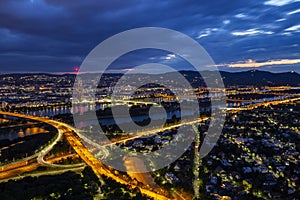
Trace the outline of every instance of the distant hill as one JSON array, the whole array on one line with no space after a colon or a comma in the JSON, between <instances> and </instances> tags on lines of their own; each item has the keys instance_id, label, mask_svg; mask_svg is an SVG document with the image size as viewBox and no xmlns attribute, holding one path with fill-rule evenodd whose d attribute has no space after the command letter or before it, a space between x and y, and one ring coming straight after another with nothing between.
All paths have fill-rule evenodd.
<instances>
[{"instance_id":1,"label":"distant hill","mask_svg":"<svg viewBox=\"0 0 300 200\"><path fill-rule=\"evenodd\" d=\"M265 71L253 70L252 71L238 72L233 73L225 72L224 71L220 72L223 79L224 84L227 86L238 85L243 86L247 86L251 85L256 86L276 86L281 85L300 86L300 74L294 72L278 73L273 73Z\"/></svg>"},{"instance_id":2,"label":"distant hill","mask_svg":"<svg viewBox=\"0 0 300 200\"><path fill-rule=\"evenodd\" d=\"M255 70L239 72L230 72L220 71L220 74L226 87L237 86L253 86L257 87L264 86L300 86L300 74L295 72L275 73L265 71ZM0 80L4 77L11 76L16 77L14 78L19 79L23 76L34 76L32 75L55 77L67 77L72 83L77 75L71 74L57 75L53 74L39 73L33 73L23 74L17 73L19 74L4 74L0 75ZM194 71L180 71L180 73L184 75L194 86L205 85L203 81L198 72ZM114 73L112 74L108 73L104 75L111 78L108 82L112 81L113 82L119 80L117 79L123 75ZM91 74L86 74L83 76L87 77L92 76ZM205 74L209 74L206 70ZM23 82L20 79L19 82ZM174 73L173 71L169 73ZM144 76L149 76L148 74Z\"/></svg>"},{"instance_id":3,"label":"distant hill","mask_svg":"<svg viewBox=\"0 0 300 200\"><path fill-rule=\"evenodd\" d=\"M255 70L250 70L252 71L234 72L230 72L220 71L220 74L226 87L235 86L253 86L257 87L264 86L300 86L300 74L299 74L295 72L275 73L265 71ZM199 73L194 71L181 71L189 81L193 81L193 77L199 76ZM206 72L206 74L210 74L207 71ZM202 79L202 83L203 85L203 81Z\"/></svg>"}]
</instances>

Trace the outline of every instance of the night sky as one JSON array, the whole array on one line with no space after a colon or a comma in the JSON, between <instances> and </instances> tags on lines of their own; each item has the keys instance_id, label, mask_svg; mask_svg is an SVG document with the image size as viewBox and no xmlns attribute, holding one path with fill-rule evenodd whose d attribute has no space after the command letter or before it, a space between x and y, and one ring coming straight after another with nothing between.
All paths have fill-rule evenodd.
<instances>
[{"instance_id":1,"label":"night sky","mask_svg":"<svg viewBox=\"0 0 300 200\"><path fill-rule=\"evenodd\" d=\"M72 0L0 0L0 73L23 72L50 72L61 73L74 71L74 67L79 66L87 54L102 41L115 34L129 29L141 27L162 27L172 29L186 34L199 42L207 51L221 70L232 71L248 70L253 68L275 72L292 71L300 72L300 0L263 0L259 1L233 0L165 0L159 1L151 0L84 0L80 1ZM169 53L146 52L135 55L130 55L116 63L114 67L121 70L135 65L136 58L143 59L146 63L149 59L164 63L172 62L177 69L187 69L180 62L176 63L176 57Z\"/></svg>"}]
</instances>

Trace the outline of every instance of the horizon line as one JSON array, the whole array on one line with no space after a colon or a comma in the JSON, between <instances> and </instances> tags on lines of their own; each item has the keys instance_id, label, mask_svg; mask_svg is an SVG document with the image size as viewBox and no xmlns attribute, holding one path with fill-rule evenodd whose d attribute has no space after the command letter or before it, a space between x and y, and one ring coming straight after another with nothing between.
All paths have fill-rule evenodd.
<instances>
[{"instance_id":1,"label":"horizon line","mask_svg":"<svg viewBox=\"0 0 300 200\"><path fill-rule=\"evenodd\" d=\"M0 72L0 75L8 75L27 74L40 74L59 75L71 75L86 74L99 73L101 72L81 72L83 73L77 72L54 72L38 71L30 72L18 71L16 72ZM215 71L231 73L252 72L250 71L254 71L267 72L274 74L291 73L293 73L300 74L300 72L294 71L295 70L290 70L279 72L274 72L266 70L244 68L244 70L238 71L219 70L212 70L211 71ZM126 74L123 72L104 72L106 73L101 73L103 74ZM178 72L182 72L186 71L191 72L197 72L197 70L191 70L193 69L188 70L184 70L178 70ZM144 73L138 72L135 74L151 74L149 73ZM175 71L172 71L168 72L162 72L164 73L168 73L173 72ZM210 71L210 70L202 70L205 71ZM155 75L155 73L154 73L150 75Z\"/></svg>"}]
</instances>

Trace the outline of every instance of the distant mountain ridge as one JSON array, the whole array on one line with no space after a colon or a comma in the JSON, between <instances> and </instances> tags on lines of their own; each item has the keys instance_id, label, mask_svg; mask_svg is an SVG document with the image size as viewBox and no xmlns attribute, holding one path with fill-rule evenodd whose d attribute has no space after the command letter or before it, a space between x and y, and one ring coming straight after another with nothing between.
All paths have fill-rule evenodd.
<instances>
[{"instance_id":1,"label":"distant mountain ridge","mask_svg":"<svg viewBox=\"0 0 300 200\"><path fill-rule=\"evenodd\" d=\"M223 79L224 84L227 85L240 85L267 86L281 86L285 85L294 86L300 86L300 74L299 74L295 72L273 73L267 71L251 70L252 71L241 72L237 72L233 73L225 72L224 71L220 72Z\"/></svg>"},{"instance_id":2,"label":"distant mountain ridge","mask_svg":"<svg viewBox=\"0 0 300 200\"><path fill-rule=\"evenodd\" d=\"M254 70L248 70L250 71L236 72L230 72L220 71L220 74L226 87L235 86L253 86L257 87L264 86L300 86L300 74L294 72L274 73L266 71ZM185 74L187 79L191 79L189 78L197 76L198 72L192 71L181 71L182 74Z\"/></svg>"},{"instance_id":3,"label":"distant mountain ridge","mask_svg":"<svg viewBox=\"0 0 300 200\"><path fill-rule=\"evenodd\" d=\"M295 72L275 73L270 72L266 71L254 70L238 72L230 72L220 71L220 74L226 87L237 86L242 86L240 87L249 86L253 86L257 87L264 86L300 86L300 74ZM4 77L12 76L16 78L19 78L23 76L31 76L36 75L54 77L67 77L74 80L76 76L75 74L64 74L60 75L47 73L17 73L15 74L4 74L0 75L1 80ZM180 73L185 75L186 78L190 81L194 79L194 77L199 77L199 72L193 71L180 71ZM110 73L106 73L105 76L119 77L123 74ZM203 84L203 79L198 78L197 84ZM90 76L87 73L86 76ZM173 71L169 73L174 73Z\"/></svg>"}]
</instances>

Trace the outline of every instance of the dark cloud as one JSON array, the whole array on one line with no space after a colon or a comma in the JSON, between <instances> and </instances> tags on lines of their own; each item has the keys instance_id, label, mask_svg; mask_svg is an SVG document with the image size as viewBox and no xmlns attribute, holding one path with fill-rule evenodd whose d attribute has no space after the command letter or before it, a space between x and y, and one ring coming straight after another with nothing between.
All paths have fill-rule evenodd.
<instances>
[{"instance_id":1,"label":"dark cloud","mask_svg":"<svg viewBox=\"0 0 300 200\"><path fill-rule=\"evenodd\" d=\"M170 28L184 33L192 37L204 46L217 63L233 62L248 59L261 60L287 58L299 58L300 47L299 40L299 30L296 26L300 24L300 13L292 13L300 8L300 4L291 2L281 6L277 6L270 4L265 5L263 1L221 0L217 1L205 0L201 1L193 0L167 0L163 1L141 0L128 0L124 1L118 0L105 1L94 0L80 1L58 0L1 0L0 5L0 72L23 71L47 71L51 72L70 71L76 66L80 65L85 56L98 44L107 38L122 31L137 27L156 26ZM124 58L120 66L130 66L138 56L129 56L128 60ZM158 55L144 53L144 57L160 59L165 53Z\"/></svg>"}]
</instances>

